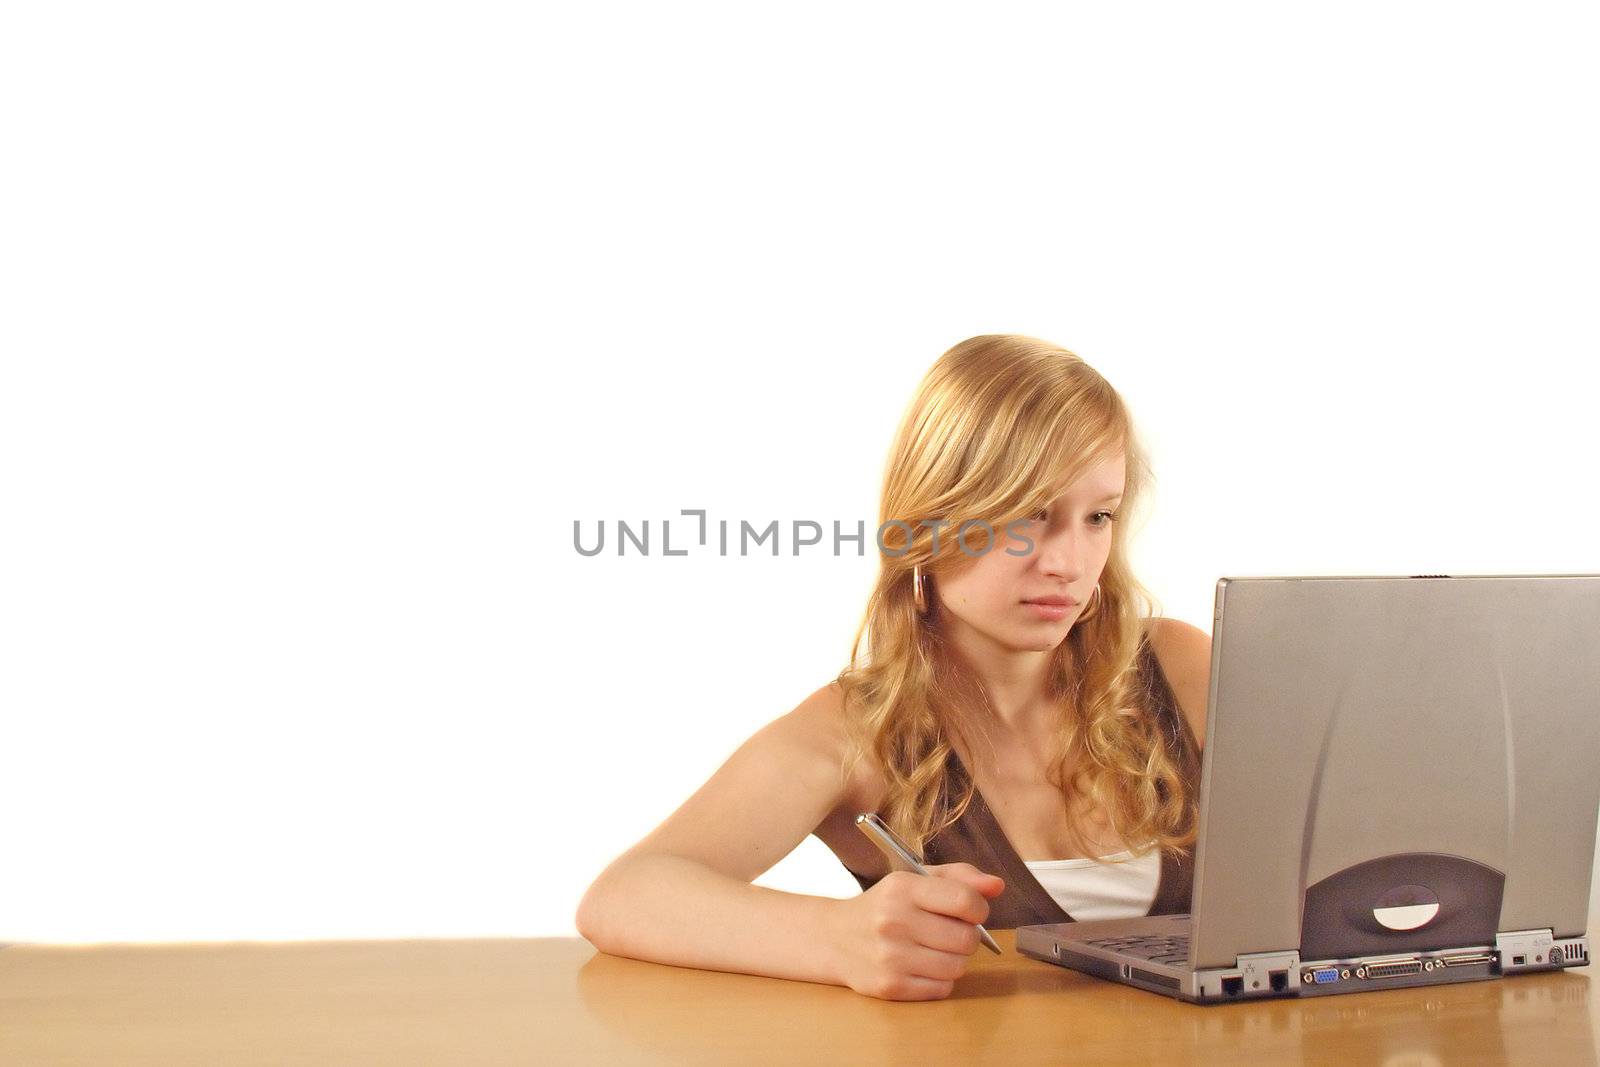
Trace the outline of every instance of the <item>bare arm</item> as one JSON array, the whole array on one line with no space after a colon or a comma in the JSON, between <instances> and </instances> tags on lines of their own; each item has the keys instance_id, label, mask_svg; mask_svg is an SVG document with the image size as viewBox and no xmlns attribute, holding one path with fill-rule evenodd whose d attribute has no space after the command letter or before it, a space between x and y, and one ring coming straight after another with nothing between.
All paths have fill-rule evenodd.
<instances>
[{"instance_id":1,"label":"bare arm","mask_svg":"<svg viewBox=\"0 0 1600 1067\"><path fill-rule=\"evenodd\" d=\"M734 880L698 862L673 854L626 855L607 869L586 894L577 919L580 932L602 952L666 964L843 985L830 940L821 934L835 899L781 891Z\"/></svg>"},{"instance_id":2,"label":"bare arm","mask_svg":"<svg viewBox=\"0 0 1600 1067\"><path fill-rule=\"evenodd\" d=\"M845 797L841 774L842 740L836 691L829 685L753 735L673 814L646 837L610 864L587 890L575 918L580 933L603 952L662 963L844 985L831 941L823 933L839 900L781 891L749 884L799 845Z\"/></svg>"}]
</instances>

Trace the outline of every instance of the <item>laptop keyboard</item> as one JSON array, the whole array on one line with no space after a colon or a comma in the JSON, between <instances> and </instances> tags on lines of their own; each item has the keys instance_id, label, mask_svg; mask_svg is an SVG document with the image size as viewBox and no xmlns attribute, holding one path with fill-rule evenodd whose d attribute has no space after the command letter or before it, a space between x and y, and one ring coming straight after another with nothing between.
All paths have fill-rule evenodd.
<instances>
[{"instance_id":1,"label":"laptop keyboard","mask_svg":"<svg viewBox=\"0 0 1600 1067\"><path fill-rule=\"evenodd\" d=\"M1182 964L1188 961L1189 939L1187 935L1166 936L1150 935L1140 935L1116 938L1092 939L1084 943L1162 964Z\"/></svg>"}]
</instances>

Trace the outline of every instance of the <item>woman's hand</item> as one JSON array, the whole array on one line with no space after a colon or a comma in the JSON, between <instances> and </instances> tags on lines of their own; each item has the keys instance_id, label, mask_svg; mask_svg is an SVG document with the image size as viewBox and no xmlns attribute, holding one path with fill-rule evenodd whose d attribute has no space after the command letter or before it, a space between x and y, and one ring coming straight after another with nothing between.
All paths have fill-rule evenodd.
<instances>
[{"instance_id":1,"label":"woman's hand","mask_svg":"<svg viewBox=\"0 0 1600 1067\"><path fill-rule=\"evenodd\" d=\"M949 995L981 941L975 925L988 919L990 900L1004 891L1003 879L983 872L967 862L927 865L932 878L906 871L892 871L859 896L840 900L830 932L842 982L858 992L883 999L907 1001L941 999Z\"/></svg>"}]
</instances>

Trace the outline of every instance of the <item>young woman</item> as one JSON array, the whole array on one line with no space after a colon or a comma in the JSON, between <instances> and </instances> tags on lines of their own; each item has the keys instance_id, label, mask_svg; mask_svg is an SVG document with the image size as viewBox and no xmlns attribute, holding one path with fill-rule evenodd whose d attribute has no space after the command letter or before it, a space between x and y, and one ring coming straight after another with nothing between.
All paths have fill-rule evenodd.
<instances>
[{"instance_id":1,"label":"young woman","mask_svg":"<svg viewBox=\"0 0 1600 1067\"><path fill-rule=\"evenodd\" d=\"M947 997L979 944L975 922L1003 930L1034 923L1188 911L1210 650L1204 630L1145 611L1154 600L1129 569L1125 526L1148 492L1149 466L1121 396L1083 360L1065 349L1023 335L984 335L957 344L930 368L899 427L886 470L880 506L881 569L845 670L750 738L669 818L600 874L579 905L577 929L601 951L656 962L838 984L886 1000L923 1000ZM750 884L812 833L822 839L865 890L848 900L796 894ZM863 811L875 811L928 862L934 878L894 870L853 822Z\"/></svg>"}]
</instances>

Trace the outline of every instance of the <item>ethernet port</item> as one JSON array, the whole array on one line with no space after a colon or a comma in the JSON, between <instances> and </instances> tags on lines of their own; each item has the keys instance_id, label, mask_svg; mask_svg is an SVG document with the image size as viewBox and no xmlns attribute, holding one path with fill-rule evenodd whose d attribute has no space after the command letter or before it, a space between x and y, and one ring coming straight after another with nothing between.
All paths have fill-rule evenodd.
<instances>
[{"instance_id":1,"label":"ethernet port","mask_svg":"<svg viewBox=\"0 0 1600 1067\"><path fill-rule=\"evenodd\" d=\"M1222 978L1222 984L1223 992L1230 996L1235 996L1240 994L1243 989L1243 981L1242 976L1232 976Z\"/></svg>"}]
</instances>

